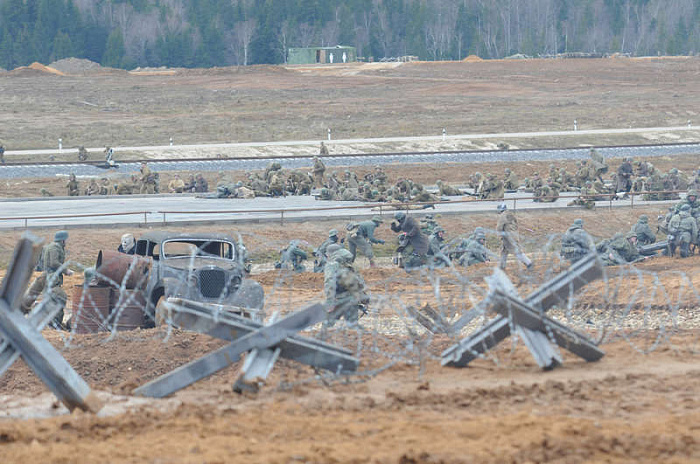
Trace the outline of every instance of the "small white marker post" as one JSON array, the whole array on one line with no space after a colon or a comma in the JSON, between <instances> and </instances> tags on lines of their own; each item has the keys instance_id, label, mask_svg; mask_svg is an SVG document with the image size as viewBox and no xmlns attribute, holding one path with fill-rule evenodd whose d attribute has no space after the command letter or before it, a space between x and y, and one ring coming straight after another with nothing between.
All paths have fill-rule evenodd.
<instances>
[{"instance_id":1,"label":"small white marker post","mask_svg":"<svg viewBox=\"0 0 700 464\"><path fill-rule=\"evenodd\" d=\"M331 128L328 128L327 133L328 141L331 141Z\"/></svg>"},{"instance_id":2,"label":"small white marker post","mask_svg":"<svg viewBox=\"0 0 700 464\"><path fill-rule=\"evenodd\" d=\"M574 120L574 131L577 131L578 129L577 120Z\"/></svg>"},{"instance_id":3,"label":"small white marker post","mask_svg":"<svg viewBox=\"0 0 700 464\"><path fill-rule=\"evenodd\" d=\"M60 153L62 150L62 138L59 138L58 141L58 147Z\"/></svg>"},{"instance_id":4,"label":"small white marker post","mask_svg":"<svg viewBox=\"0 0 700 464\"><path fill-rule=\"evenodd\" d=\"M691 125L691 120L687 120L687 127L689 127L690 129Z\"/></svg>"},{"instance_id":5,"label":"small white marker post","mask_svg":"<svg viewBox=\"0 0 700 464\"><path fill-rule=\"evenodd\" d=\"M170 137L169 142L171 147L172 145L173 147L173 137Z\"/></svg>"},{"instance_id":6,"label":"small white marker post","mask_svg":"<svg viewBox=\"0 0 700 464\"><path fill-rule=\"evenodd\" d=\"M443 142L447 141L446 140L446 128L443 128L442 133L443 138Z\"/></svg>"}]
</instances>

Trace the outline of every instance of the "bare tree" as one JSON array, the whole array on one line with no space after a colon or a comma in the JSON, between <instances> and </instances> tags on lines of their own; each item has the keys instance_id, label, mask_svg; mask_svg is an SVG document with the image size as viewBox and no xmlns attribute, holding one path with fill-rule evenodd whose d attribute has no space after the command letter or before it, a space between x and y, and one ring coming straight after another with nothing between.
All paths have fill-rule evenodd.
<instances>
[{"instance_id":1,"label":"bare tree","mask_svg":"<svg viewBox=\"0 0 700 464\"><path fill-rule=\"evenodd\" d=\"M322 29L321 32L321 46L326 47L333 46L338 44L339 28L339 23L336 21L328 21Z\"/></svg>"},{"instance_id":2,"label":"bare tree","mask_svg":"<svg viewBox=\"0 0 700 464\"><path fill-rule=\"evenodd\" d=\"M238 50L238 56L237 64L241 64L246 67L248 63L248 58L249 46L257 26L256 21L252 19L249 19L245 21L238 22L235 27L235 33L236 43ZM242 57L242 63L240 62Z\"/></svg>"},{"instance_id":3,"label":"bare tree","mask_svg":"<svg viewBox=\"0 0 700 464\"><path fill-rule=\"evenodd\" d=\"M301 23L298 27L298 36L300 45L305 48L310 46L314 43L316 34L313 25L306 23Z\"/></svg>"}]
</instances>

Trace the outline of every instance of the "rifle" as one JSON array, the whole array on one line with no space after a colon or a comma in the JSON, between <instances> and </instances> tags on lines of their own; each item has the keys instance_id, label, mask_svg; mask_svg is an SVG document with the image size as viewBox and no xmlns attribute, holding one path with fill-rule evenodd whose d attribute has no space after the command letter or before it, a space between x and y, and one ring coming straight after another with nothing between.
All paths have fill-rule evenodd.
<instances>
[{"instance_id":1,"label":"rifle","mask_svg":"<svg viewBox=\"0 0 700 464\"><path fill-rule=\"evenodd\" d=\"M668 249L669 244L669 240L665 240L642 246L638 247L638 252L642 255L648 256L656 253L656 251Z\"/></svg>"}]
</instances>

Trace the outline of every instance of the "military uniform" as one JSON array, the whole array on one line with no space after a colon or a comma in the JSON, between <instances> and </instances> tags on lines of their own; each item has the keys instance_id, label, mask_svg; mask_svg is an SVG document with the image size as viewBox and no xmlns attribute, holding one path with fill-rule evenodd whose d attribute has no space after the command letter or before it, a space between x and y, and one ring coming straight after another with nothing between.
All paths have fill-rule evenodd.
<instances>
[{"instance_id":1,"label":"military uniform","mask_svg":"<svg viewBox=\"0 0 700 464\"><path fill-rule=\"evenodd\" d=\"M477 232L472 239L468 241L465 251L459 259L458 263L463 266L468 266L489 261L493 253L485 247L485 235L481 232Z\"/></svg>"},{"instance_id":2,"label":"military uniform","mask_svg":"<svg viewBox=\"0 0 700 464\"><path fill-rule=\"evenodd\" d=\"M516 174L506 167L505 173L505 177L503 182L505 190L510 191L517 190L519 187L519 180Z\"/></svg>"},{"instance_id":3,"label":"military uniform","mask_svg":"<svg viewBox=\"0 0 700 464\"><path fill-rule=\"evenodd\" d=\"M436 183L438 187L440 196L457 196L462 194L462 192L446 183L443 182L439 179Z\"/></svg>"},{"instance_id":4,"label":"military uniform","mask_svg":"<svg viewBox=\"0 0 700 464\"><path fill-rule=\"evenodd\" d=\"M375 217L371 220L349 225L347 229L349 231L354 230L355 232L348 237L348 247L349 251L352 255L352 261L354 262L358 251L369 259L371 268L375 266L372 245L374 243L384 244L384 240L374 238L374 231L383 221L380 217Z\"/></svg>"},{"instance_id":5,"label":"military uniform","mask_svg":"<svg viewBox=\"0 0 700 464\"><path fill-rule=\"evenodd\" d=\"M140 190L140 194L152 194L156 193L156 181L155 176L147 165L143 163L140 169L140 183L141 181Z\"/></svg>"},{"instance_id":6,"label":"military uniform","mask_svg":"<svg viewBox=\"0 0 700 464\"><path fill-rule=\"evenodd\" d=\"M281 252L281 258L275 265L276 268L286 269L290 269L290 268L296 272L304 272L305 268L302 262L308 258L308 254L298 246L298 242L294 240L283 250Z\"/></svg>"},{"instance_id":7,"label":"military uniform","mask_svg":"<svg viewBox=\"0 0 700 464\"><path fill-rule=\"evenodd\" d=\"M451 262L447 255L443 252L444 244L444 229L438 226L434 230L429 239L428 257L429 257L431 268L439 268L447 266L450 266Z\"/></svg>"},{"instance_id":8,"label":"military uniform","mask_svg":"<svg viewBox=\"0 0 700 464\"><path fill-rule=\"evenodd\" d=\"M697 244L698 230L696 219L691 216L691 209L689 205L683 205L678 213L673 216L668 227L669 232L673 237L671 244L671 252L674 252L676 247L680 246L680 253L683 258L690 256L690 244Z\"/></svg>"},{"instance_id":9,"label":"military uniform","mask_svg":"<svg viewBox=\"0 0 700 464\"><path fill-rule=\"evenodd\" d=\"M325 165L319 157L314 157L313 172L315 186L319 188L323 186L323 177L326 169ZM322 146L325 148L325 145ZM326 151L327 153L327 148Z\"/></svg>"},{"instance_id":10,"label":"military uniform","mask_svg":"<svg viewBox=\"0 0 700 464\"><path fill-rule=\"evenodd\" d=\"M505 205L501 204L498 208L499 214L497 224L497 230L502 242L500 263L499 267L505 270L508 254L515 254L518 260L522 262L526 267L530 268L533 264L528 257L523 254L520 248L518 232L518 226L517 219L513 212L507 210Z\"/></svg>"},{"instance_id":11,"label":"military uniform","mask_svg":"<svg viewBox=\"0 0 700 464\"><path fill-rule=\"evenodd\" d=\"M405 232L405 244L400 245L401 250L396 250L405 252L407 257L403 264L405 269L409 270L426 264L429 245L429 240L421 231L418 222L412 217L408 217L405 212L399 210L394 216L396 222L392 222L391 226L391 230L398 233ZM410 253L406 250L410 248Z\"/></svg>"},{"instance_id":12,"label":"military uniform","mask_svg":"<svg viewBox=\"0 0 700 464\"><path fill-rule=\"evenodd\" d=\"M321 272L324 268L327 262L328 258L327 250L329 246L338 243L338 231L335 229L330 229L328 238L313 252L316 258L314 264L314 272Z\"/></svg>"},{"instance_id":13,"label":"military uniform","mask_svg":"<svg viewBox=\"0 0 700 464\"><path fill-rule=\"evenodd\" d=\"M652 231L648 224L648 217L645 215L641 215L637 223L632 227L632 231L637 234L637 242L641 245L646 245L651 244L656 242L656 236Z\"/></svg>"},{"instance_id":14,"label":"military uniform","mask_svg":"<svg viewBox=\"0 0 700 464\"><path fill-rule=\"evenodd\" d=\"M329 261L324 270L324 293L329 312L326 324L332 326L337 319L343 317L350 323L356 323L359 317L359 311L364 309L369 302L369 297L366 292L365 281L352 265L353 257L349 251L341 248L330 254Z\"/></svg>"},{"instance_id":15,"label":"military uniform","mask_svg":"<svg viewBox=\"0 0 700 464\"><path fill-rule=\"evenodd\" d=\"M639 259L640 255L636 245L636 235L633 231L625 235L619 233L614 236L611 240L602 246L601 258L605 264L609 266L623 264L631 263Z\"/></svg>"},{"instance_id":16,"label":"military uniform","mask_svg":"<svg viewBox=\"0 0 700 464\"><path fill-rule=\"evenodd\" d=\"M562 239L560 255L566 259L573 263L579 260L591 252L595 251L595 246L591 237L583 228L583 221L578 218L562 237Z\"/></svg>"},{"instance_id":17,"label":"military uniform","mask_svg":"<svg viewBox=\"0 0 700 464\"><path fill-rule=\"evenodd\" d=\"M68 183L66 185L68 196L79 196L80 194L80 188L75 176L75 174L70 174Z\"/></svg>"}]
</instances>

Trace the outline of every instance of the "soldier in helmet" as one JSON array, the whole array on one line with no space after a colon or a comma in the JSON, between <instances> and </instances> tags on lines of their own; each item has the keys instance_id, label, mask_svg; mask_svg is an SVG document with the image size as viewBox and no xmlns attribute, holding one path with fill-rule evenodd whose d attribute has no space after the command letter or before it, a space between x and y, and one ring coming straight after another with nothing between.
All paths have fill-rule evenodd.
<instances>
[{"instance_id":1,"label":"soldier in helmet","mask_svg":"<svg viewBox=\"0 0 700 464\"><path fill-rule=\"evenodd\" d=\"M43 248L40 259L40 267L43 273L34 280L22 299L21 306L23 312L29 313L33 304L44 289L48 288L46 297L50 298L53 302L58 304L61 308L51 324L54 328L59 329L65 328L63 324L63 311L68 297L62 288L63 284L63 275L72 275L73 271L65 267L65 247L68 236L68 231L62 230L55 233L54 241L48 244Z\"/></svg>"},{"instance_id":2,"label":"soldier in helmet","mask_svg":"<svg viewBox=\"0 0 700 464\"><path fill-rule=\"evenodd\" d=\"M301 248L298 240L292 240L287 247L280 251L281 256L279 261L275 264L275 268L280 269L291 269L295 272L303 272L306 270L302 262L308 258L307 253Z\"/></svg>"},{"instance_id":3,"label":"soldier in helmet","mask_svg":"<svg viewBox=\"0 0 700 464\"><path fill-rule=\"evenodd\" d=\"M325 165L321 159L316 155L313 159L313 174L315 187L319 188L323 187L323 177L326 169ZM322 148L325 148L325 145L322 145ZM326 150L326 156L327 154L327 148Z\"/></svg>"},{"instance_id":4,"label":"soldier in helmet","mask_svg":"<svg viewBox=\"0 0 700 464\"><path fill-rule=\"evenodd\" d=\"M79 196L80 194L80 187L78 181L77 183L76 175L72 172L69 176L69 180L67 184L66 185L68 196Z\"/></svg>"},{"instance_id":5,"label":"soldier in helmet","mask_svg":"<svg viewBox=\"0 0 700 464\"><path fill-rule=\"evenodd\" d=\"M328 258L327 250L330 245L337 244L339 240L338 235L338 231L335 229L331 229L329 232L328 237L313 253L316 258L314 262L314 272L322 272Z\"/></svg>"},{"instance_id":6,"label":"soldier in helmet","mask_svg":"<svg viewBox=\"0 0 700 464\"><path fill-rule=\"evenodd\" d=\"M391 230L397 233L405 233L406 240L404 248L410 247L411 251L404 263L404 268L407 270L415 269L427 263L427 255L429 247L429 240L421 231L418 222L413 217L409 217L404 211L399 211L394 214L395 221L391 223Z\"/></svg>"},{"instance_id":7,"label":"soldier in helmet","mask_svg":"<svg viewBox=\"0 0 700 464\"><path fill-rule=\"evenodd\" d=\"M681 207L686 204L690 206L691 215L696 218L700 215L700 200L698 200L698 193L696 189L692 189L688 191L685 199L678 203L675 208L676 213L680 212Z\"/></svg>"},{"instance_id":8,"label":"soldier in helmet","mask_svg":"<svg viewBox=\"0 0 700 464\"><path fill-rule=\"evenodd\" d=\"M449 267L452 263L444 251L445 245L445 230L438 225L433 231L429 238L429 244L428 255L431 268Z\"/></svg>"},{"instance_id":9,"label":"soldier in helmet","mask_svg":"<svg viewBox=\"0 0 700 464\"><path fill-rule=\"evenodd\" d=\"M605 264L609 266L630 263L641 260L637 246L637 234L631 231L624 235L621 233L615 234L611 240L603 242L597 246L601 258Z\"/></svg>"},{"instance_id":10,"label":"soldier in helmet","mask_svg":"<svg viewBox=\"0 0 700 464\"><path fill-rule=\"evenodd\" d=\"M691 208L689 204L683 204L680 208L679 212L673 216L668 226L669 234L669 242L672 256L676 248L680 246L680 254L683 259L690 255L690 244L697 244L698 228L696 220L691 216ZM672 240L670 236L674 236Z\"/></svg>"},{"instance_id":11,"label":"soldier in helmet","mask_svg":"<svg viewBox=\"0 0 700 464\"><path fill-rule=\"evenodd\" d=\"M656 237L650 227L648 223L648 215L641 215L639 218L637 223L632 227L632 231L636 233L637 237L637 243L642 246L651 244L656 242Z\"/></svg>"},{"instance_id":12,"label":"soldier in helmet","mask_svg":"<svg viewBox=\"0 0 700 464\"><path fill-rule=\"evenodd\" d=\"M519 180L516 174L512 172L510 168L505 168L504 175L504 189L507 191L514 191L518 189L520 185Z\"/></svg>"},{"instance_id":13,"label":"soldier in helmet","mask_svg":"<svg viewBox=\"0 0 700 464\"><path fill-rule=\"evenodd\" d=\"M441 180L436 180L436 184L438 187L440 196L457 196L463 193L458 189L453 187L446 183Z\"/></svg>"},{"instance_id":14,"label":"soldier in helmet","mask_svg":"<svg viewBox=\"0 0 700 464\"><path fill-rule=\"evenodd\" d=\"M530 259L522 253L519 242L518 227L517 219L513 212L507 210L505 203L500 203L497 208L498 215L497 230L502 242L501 257L499 267L505 270L508 254L515 254L518 260L524 264L528 269L532 267L532 263Z\"/></svg>"},{"instance_id":15,"label":"soldier in helmet","mask_svg":"<svg viewBox=\"0 0 700 464\"><path fill-rule=\"evenodd\" d=\"M571 226L562 237L562 239L560 255L572 263L576 262L590 253L595 251L595 245L591 237L583 228L583 219L576 219Z\"/></svg>"},{"instance_id":16,"label":"soldier in helmet","mask_svg":"<svg viewBox=\"0 0 700 464\"><path fill-rule=\"evenodd\" d=\"M497 256L485 246L485 234L482 228L477 228L468 241L464 253L459 257L458 264L466 267L490 261Z\"/></svg>"},{"instance_id":17,"label":"soldier in helmet","mask_svg":"<svg viewBox=\"0 0 700 464\"><path fill-rule=\"evenodd\" d=\"M384 244L385 241L374 237L374 230L384 221L378 216L374 216L371 220L358 223L352 223L347 226L347 231L355 231L348 236L348 248L353 257L353 263L356 257L358 251L369 259L370 267L375 267L374 255L372 247L374 243Z\"/></svg>"},{"instance_id":18,"label":"soldier in helmet","mask_svg":"<svg viewBox=\"0 0 700 464\"><path fill-rule=\"evenodd\" d=\"M348 323L354 324L358 322L360 312L366 313L366 308L369 303L369 297L366 292L365 282L353 265L353 255L347 250L336 245L331 245L328 249L328 262L324 270L324 292L328 309L327 326L332 326L337 319L344 317Z\"/></svg>"}]
</instances>

